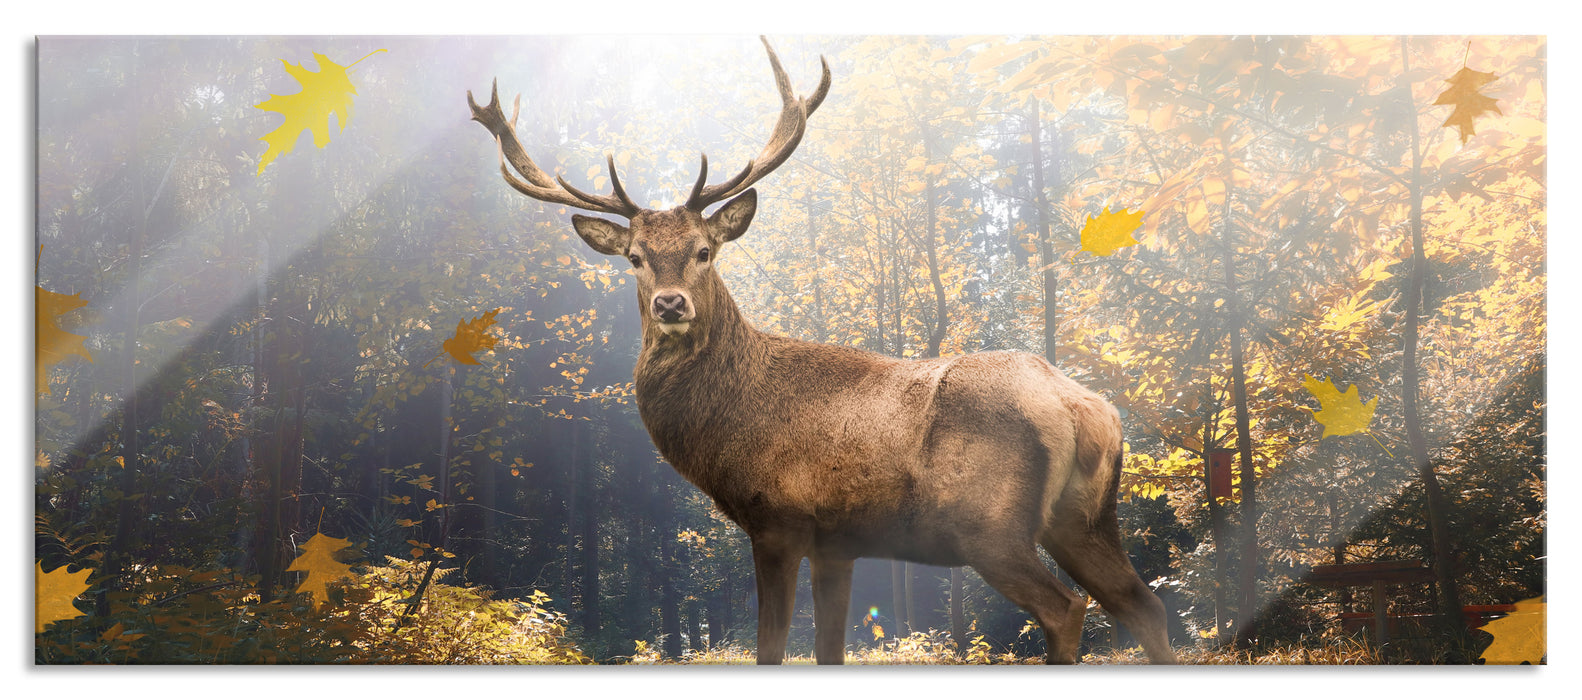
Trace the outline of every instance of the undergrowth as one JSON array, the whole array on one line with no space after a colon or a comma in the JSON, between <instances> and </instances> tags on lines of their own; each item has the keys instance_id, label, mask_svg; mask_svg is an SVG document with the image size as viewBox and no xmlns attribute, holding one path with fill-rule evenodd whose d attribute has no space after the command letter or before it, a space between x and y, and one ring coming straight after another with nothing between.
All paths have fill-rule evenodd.
<instances>
[{"instance_id":1,"label":"undergrowth","mask_svg":"<svg viewBox=\"0 0 1582 700\"><path fill-rule=\"evenodd\" d=\"M303 594L290 595L268 602L261 601L250 580L227 570L196 571L178 567L149 567L140 572L134 588L109 592L109 616L88 615L52 624L35 638L35 663L50 664L583 664L591 661L567 639L565 616L548 608L549 598L540 592L521 600L495 600L484 590L439 583L448 570L438 570L416 609L398 625L412 600L426 565L391 557L385 566L365 566L348 581L330 587L330 600L316 606Z\"/></svg>"}]
</instances>

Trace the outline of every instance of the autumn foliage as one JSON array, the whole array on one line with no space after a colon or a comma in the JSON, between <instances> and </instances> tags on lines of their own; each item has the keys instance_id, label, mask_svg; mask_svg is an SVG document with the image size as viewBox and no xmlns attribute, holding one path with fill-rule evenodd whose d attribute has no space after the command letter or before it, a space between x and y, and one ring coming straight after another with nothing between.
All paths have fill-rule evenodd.
<instances>
[{"instance_id":1,"label":"autumn foliage","mask_svg":"<svg viewBox=\"0 0 1582 700\"><path fill-rule=\"evenodd\" d=\"M640 324L625 263L585 251L560 208L528 202L500 180L497 147L465 119L464 91L494 78L525 87L516 126L545 171L602 193L607 150L640 205L664 209L685 200L699 153L738 167L753 158L776 102L764 86L757 40L722 37L616 42L555 35L525 39L51 37L39 40L35 313L35 659L41 663L728 663L753 647L751 542L656 456L631 399ZM1547 582L1547 40L1526 36L928 37L874 35L774 40L789 72L809 76L827 56L835 85L792 160L762 182L752 231L719 251L716 264L747 320L764 331L908 358L1015 349L1039 354L1122 409L1127 446L1117 498L1132 563L1171 608L1173 642L1195 663L1493 663L1544 660L1540 606ZM971 572L858 562L848 652L874 663L1011 663L1043 653L1023 614ZM1325 589L1307 580L1313 565L1435 559L1448 547L1462 605L1519 604L1517 613L1475 630L1423 623L1446 605L1430 584L1393 586L1389 611L1410 634L1383 646L1343 628L1343 615L1370 611L1367 589ZM1128 663L1128 642L1095 607L1082 646L1094 662ZM1232 467L1231 495L1210 500L1204 463L1218 456ZM791 651L810 650L809 609L798 609Z\"/></svg>"}]
</instances>

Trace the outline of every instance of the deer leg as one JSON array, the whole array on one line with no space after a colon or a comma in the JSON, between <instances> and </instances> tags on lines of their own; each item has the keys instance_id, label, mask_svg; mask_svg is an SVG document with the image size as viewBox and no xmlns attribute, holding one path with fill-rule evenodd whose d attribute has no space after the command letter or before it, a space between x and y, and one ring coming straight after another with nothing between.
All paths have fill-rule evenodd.
<instances>
[{"instance_id":1,"label":"deer leg","mask_svg":"<svg viewBox=\"0 0 1582 700\"><path fill-rule=\"evenodd\" d=\"M1015 604L1031 613L1045 634L1048 648L1046 662L1050 664L1075 664L1078 660L1078 651L1086 609L1086 600L1066 587L1038 559L1032 546L988 560L968 561L970 565L994 588Z\"/></svg>"},{"instance_id":2,"label":"deer leg","mask_svg":"<svg viewBox=\"0 0 1582 700\"><path fill-rule=\"evenodd\" d=\"M1057 534L1052 533L1043 539L1044 546L1065 571L1106 610L1115 615L1141 644L1152 664L1175 664L1176 657L1168 639L1167 620L1163 604L1139 577L1121 546L1118 524L1112 512L1090 528L1074 523Z\"/></svg>"},{"instance_id":3,"label":"deer leg","mask_svg":"<svg viewBox=\"0 0 1582 700\"><path fill-rule=\"evenodd\" d=\"M755 539L752 544L758 596L758 615L757 664L779 664L783 662L794 608L796 580L802 557L800 550L783 543Z\"/></svg>"},{"instance_id":4,"label":"deer leg","mask_svg":"<svg viewBox=\"0 0 1582 700\"><path fill-rule=\"evenodd\" d=\"M845 651L845 628L849 605L851 582L854 559L827 558L814 556L812 560L812 585L815 613L815 654L818 664L843 664Z\"/></svg>"}]
</instances>

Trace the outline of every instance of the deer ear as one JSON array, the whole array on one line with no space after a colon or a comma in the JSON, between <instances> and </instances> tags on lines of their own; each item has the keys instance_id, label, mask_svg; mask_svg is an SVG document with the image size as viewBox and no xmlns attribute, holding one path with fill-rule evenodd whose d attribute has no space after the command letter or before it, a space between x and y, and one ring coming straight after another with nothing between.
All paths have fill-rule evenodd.
<instances>
[{"instance_id":1,"label":"deer ear","mask_svg":"<svg viewBox=\"0 0 1582 700\"><path fill-rule=\"evenodd\" d=\"M591 248L605 255L624 255L629 246L631 237L630 230L625 226L601 218L582 215L572 215L572 223L577 233Z\"/></svg>"},{"instance_id":2,"label":"deer ear","mask_svg":"<svg viewBox=\"0 0 1582 700\"><path fill-rule=\"evenodd\" d=\"M727 203L706 219L710 236L717 243L730 242L745 233L755 213L756 207L756 189L748 189Z\"/></svg>"}]
</instances>

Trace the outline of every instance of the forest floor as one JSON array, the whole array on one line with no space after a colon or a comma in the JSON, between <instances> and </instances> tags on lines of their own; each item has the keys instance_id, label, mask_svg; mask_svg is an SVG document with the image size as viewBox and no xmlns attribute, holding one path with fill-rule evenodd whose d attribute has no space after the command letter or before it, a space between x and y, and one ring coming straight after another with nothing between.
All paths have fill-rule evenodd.
<instances>
[{"instance_id":1,"label":"forest floor","mask_svg":"<svg viewBox=\"0 0 1582 700\"><path fill-rule=\"evenodd\" d=\"M1179 663L1186 665L1372 665L1392 662L1382 658L1365 642L1344 638L1318 647L1288 646L1255 651L1219 649L1206 646L1180 647L1176 649ZM945 647L931 644L907 644L904 640L898 648L886 647L848 650L845 663L852 665L1042 665L1043 657L1020 657L1010 654L969 653L964 657ZM734 646L703 652L689 651L679 660L662 660L654 650L632 657L631 664L750 665L755 661L752 650ZM1118 650L1106 649L1090 651L1084 654L1080 663L1087 665L1141 665L1149 662L1139 646ZM815 665L814 657L807 655L792 655L785 660L787 665Z\"/></svg>"}]
</instances>

